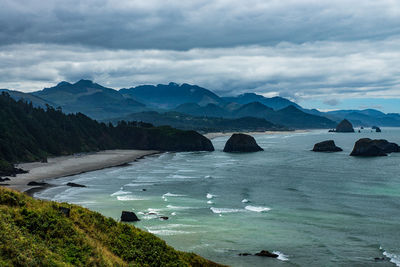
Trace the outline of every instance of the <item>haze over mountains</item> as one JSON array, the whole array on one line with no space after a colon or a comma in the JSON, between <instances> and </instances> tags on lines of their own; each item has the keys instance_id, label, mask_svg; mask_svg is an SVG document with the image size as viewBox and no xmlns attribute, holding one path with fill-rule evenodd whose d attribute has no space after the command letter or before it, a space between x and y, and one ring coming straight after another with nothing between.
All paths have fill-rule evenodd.
<instances>
[{"instance_id":1,"label":"haze over mountains","mask_svg":"<svg viewBox=\"0 0 400 267\"><path fill-rule=\"evenodd\" d=\"M88 80L81 80L75 83L61 82L55 86L31 93L6 90L15 99L24 99L31 102L37 106L49 105L55 107L61 107L64 112L71 113L81 112L95 119L104 121L129 120L139 120L148 122L158 125L168 124L176 128L203 130L240 130L241 123L243 129L251 130L323 128L333 128L337 122L345 118L349 119L354 125L365 126L377 125L382 126L400 126L400 114L386 114L374 109L362 110L344 110L325 112L314 110L303 109L300 105L282 97L267 98L253 93L247 93L232 97L221 97L209 90L196 85L174 83L154 85L143 85L126 89L114 90ZM246 121L240 118L248 118Z\"/></svg>"}]
</instances>

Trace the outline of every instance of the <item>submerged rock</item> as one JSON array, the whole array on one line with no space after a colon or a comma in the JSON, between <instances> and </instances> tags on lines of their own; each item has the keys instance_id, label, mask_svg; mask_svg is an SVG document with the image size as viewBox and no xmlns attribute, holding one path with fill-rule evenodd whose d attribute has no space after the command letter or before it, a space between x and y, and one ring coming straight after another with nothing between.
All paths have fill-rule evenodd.
<instances>
[{"instance_id":1,"label":"submerged rock","mask_svg":"<svg viewBox=\"0 0 400 267\"><path fill-rule=\"evenodd\" d=\"M226 152L252 152L263 151L263 149L258 145L253 137L249 135L243 134L233 134L226 143L223 151Z\"/></svg>"},{"instance_id":2,"label":"submerged rock","mask_svg":"<svg viewBox=\"0 0 400 267\"><path fill-rule=\"evenodd\" d=\"M336 127L336 132L341 132L345 133L350 132L354 132L354 129L352 124L346 119L342 120Z\"/></svg>"},{"instance_id":3,"label":"submerged rock","mask_svg":"<svg viewBox=\"0 0 400 267\"><path fill-rule=\"evenodd\" d=\"M238 256L252 256L252 254L250 253L239 253Z\"/></svg>"},{"instance_id":4,"label":"submerged rock","mask_svg":"<svg viewBox=\"0 0 400 267\"><path fill-rule=\"evenodd\" d=\"M336 152L343 151L341 148L336 146L334 141L332 140L329 140L325 141L315 144L313 150L311 151L318 152Z\"/></svg>"},{"instance_id":5,"label":"submerged rock","mask_svg":"<svg viewBox=\"0 0 400 267\"><path fill-rule=\"evenodd\" d=\"M31 186L44 186L48 185L48 183L42 182L30 181L32 182L30 182L26 185Z\"/></svg>"},{"instance_id":6,"label":"submerged rock","mask_svg":"<svg viewBox=\"0 0 400 267\"><path fill-rule=\"evenodd\" d=\"M66 184L67 186L74 187L87 187L84 185L78 184L76 183L70 182Z\"/></svg>"},{"instance_id":7,"label":"submerged rock","mask_svg":"<svg viewBox=\"0 0 400 267\"><path fill-rule=\"evenodd\" d=\"M126 211L122 211L121 218L121 222L133 222L140 221L140 220L136 215L134 212Z\"/></svg>"},{"instance_id":8,"label":"submerged rock","mask_svg":"<svg viewBox=\"0 0 400 267\"><path fill-rule=\"evenodd\" d=\"M378 139L373 140L368 138L362 138L364 139L359 139L355 144L353 150L350 155L353 156L387 156L387 153L400 152L400 147L395 143L391 143L386 140L380 139L382 140L376 140Z\"/></svg>"},{"instance_id":9,"label":"submerged rock","mask_svg":"<svg viewBox=\"0 0 400 267\"><path fill-rule=\"evenodd\" d=\"M279 257L279 255L274 253L268 252L270 251L262 250L261 252L254 254L257 256L266 257L270 257L275 258Z\"/></svg>"}]
</instances>

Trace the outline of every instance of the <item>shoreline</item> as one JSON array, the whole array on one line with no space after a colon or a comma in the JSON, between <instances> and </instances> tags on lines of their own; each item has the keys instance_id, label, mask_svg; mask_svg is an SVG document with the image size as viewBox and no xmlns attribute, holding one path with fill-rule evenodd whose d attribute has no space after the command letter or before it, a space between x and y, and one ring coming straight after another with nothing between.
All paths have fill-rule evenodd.
<instances>
[{"instance_id":1,"label":"shoreline","mask_svg":"<svg viewBox=\"0 0 400 267\"><path fill-rule=\"evenodd\" d=\"M266 135L279 134L298 133L302 133L312 131L310 130L296 130L292 131L273 131L255 132L216 132L206 133L202 135L211 140L216 138L218 137L229 136L235 133L244 133L250 135L263 135L268 134Z\"/></svg>"},{"instance_id":2,"label":"shoreline","mask_svg":"<svg viewBox=\"0 0 400 267\"><path fill-rule=\"evenodd\" d=\"M125 165L147 156L160 153L160 151L150 150L106 150L97 152L56 157L49 158L47 163L38 162L24 163L16 165L17 168L21 168L29 172L22 174L17 174L16 177L7 177L11 180L6 181L7 187L12 189L32 195L37 192L47 188L51 187L51 184L47 185L36 185L32 186L26 185L30 182L44 182L55 179L103 169L112 167L116 167Z\"/></svg>"}]
</instances>

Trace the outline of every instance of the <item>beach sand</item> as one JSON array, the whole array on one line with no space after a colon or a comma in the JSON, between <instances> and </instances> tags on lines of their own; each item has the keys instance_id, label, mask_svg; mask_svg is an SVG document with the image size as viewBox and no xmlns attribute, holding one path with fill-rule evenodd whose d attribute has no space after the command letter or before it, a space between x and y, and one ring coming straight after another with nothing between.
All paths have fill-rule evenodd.
<instances>
[{"instance_id":1,"label":"beach sand","mask_svg":"<svg viewBox=\"0 0 400 267\"><path fill-rule=\"evenodd\" d=\"M144 150L108 150L104 151L96 152L49 158L47 163L36 162L19 164L16 166L30 172L23 174L19 174L15 177L9 177L11 181L6 181L7 187L23 192L31 191L31 192L41 188L40 186L28 186L27 184L32 181L41 182L45 180L63 177L96 170L122 165L132 162L140 158L145 156L159 153L158 151Z\"/></svg>"}]
</instances>

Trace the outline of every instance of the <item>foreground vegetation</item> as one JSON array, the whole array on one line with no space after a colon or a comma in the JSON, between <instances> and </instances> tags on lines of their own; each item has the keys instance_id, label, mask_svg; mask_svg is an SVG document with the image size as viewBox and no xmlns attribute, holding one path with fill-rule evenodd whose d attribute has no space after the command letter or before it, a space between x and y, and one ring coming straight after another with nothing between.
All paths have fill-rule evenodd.
<instances>
[{"instance_id":1,"label":"foreground vegetation","mask_svg":"<svg viewBox=\"0 0 400 267\"><path fill-rule=\"evenodd\" d=\"M0 187L0 266L220 266L195 254L176 251L162 240L151 234L127 224L117 222L111 218L107 218L96 212L74 205L34 199L22 193Z\"/></svg>"},{"instance_id":2,"label":"foreground vegetation","mask_svg":"<svg viewBox=\"0 0 400 267\"><path fill-rule=\"evenodd\" d=\"M1 93L0 98L0 175L8 175L13 173L13 164L19 162L26 162L46 159L49 156L67 155L79 152L86 152L110 149L147 149L165 151L186 151L213 150L212 142L195 131L183 131L168 127L155 127L151 124L139 122L129 122L121 121L115 127L111 124L100 123L80 113L66 115L60 110L49 106L45 109L36 107L29 103L22 101L17 102L6 93Z\"/></svg>"}]
</instances>

